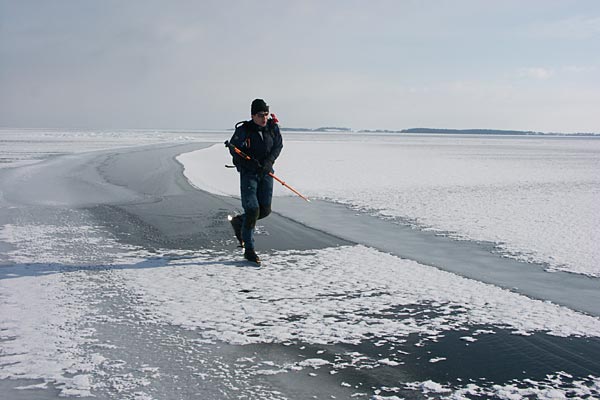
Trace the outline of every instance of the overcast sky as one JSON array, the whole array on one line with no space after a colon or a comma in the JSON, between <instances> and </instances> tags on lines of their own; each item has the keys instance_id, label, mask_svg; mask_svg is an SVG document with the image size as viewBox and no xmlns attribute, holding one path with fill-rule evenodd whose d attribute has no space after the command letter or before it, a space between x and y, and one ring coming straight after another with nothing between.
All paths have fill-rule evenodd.
<instances>
[{"instance_id":1,"label":"overcast sky","mask_svg":"<svg viewBox=\"0 0 600 400\"><path fill-rule=\"evenodd\" d=\"M414 127L511 129L553 132L600 132L600 0L439 0L354 1L350 0L286 1L252 1L50 0L46 1L0 0L0 126L11 127L197 129L230 128L238 121L249 118L251 100L264 97L285 127L341 126L356 129L400 129Z\"/></svg>"}]
</instances>

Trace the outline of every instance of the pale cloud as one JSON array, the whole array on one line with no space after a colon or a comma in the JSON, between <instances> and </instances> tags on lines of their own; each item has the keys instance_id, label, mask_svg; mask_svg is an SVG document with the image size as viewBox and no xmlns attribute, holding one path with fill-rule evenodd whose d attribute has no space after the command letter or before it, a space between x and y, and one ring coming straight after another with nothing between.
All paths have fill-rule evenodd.
<instances>
[{"instance_id":1,"label":"pale cloud","mask_svg":"<svg viewBox=\"0 0 600 400\"><path fill-rule=\"evenodd\" d=\"M600 36L600 17L596 16L591 17L587 16L576 16L552 21L546 21L541 23L533 24L528 28L528 32L532 35L537 37L559 39L557 38L570 39L588 39Z\"/></svg>"},{"instance_id":2,"label":"pale cloud","mask_svg":"<svg viewBox=\"0 0 600 400\"><path fill-rule=\"evenodd\" d=\"M594 72L598 70L598 68L599 67L587 65L589 66L581 65L570 65L568 66L563 67L563 71L570 73L578 74L589 73Z\"/></svg>"},{"instance_id":3,"label":"pale cloud","mask_svg":"<svg viewBox=\"0 0 600 400\"><path fill-rule=\"evenodd\" d=\"M536 79L537 80L547 80L554 76L554 70L549 68L541 67L527 67L519 69L518 74L520 77Z\"/></svg>"},{"instance_id":4,"label":"pale cloud","mask_svg":"<svg viewBox=\"0 0 600 400\"><path fill-rule=\"evenodd\" d=\"M319 127L328 125L392 129L421 126L512 128L528 130L597 130L600 123L597 111L600 80L597 44L600 39L600 1L557 2L508 0L484 5L476 0L451 0L432 3L383 0L368 8L358 0L283 2L268 0L259 7L248 1L175 2L167 7L163 2L151 0L88 2L57 1L32 5L0 1L0 125L17 126L196 129L229 127L249 114L249 102L258 96L266 99L287 126Z\"/></svg>"}]
</instances>

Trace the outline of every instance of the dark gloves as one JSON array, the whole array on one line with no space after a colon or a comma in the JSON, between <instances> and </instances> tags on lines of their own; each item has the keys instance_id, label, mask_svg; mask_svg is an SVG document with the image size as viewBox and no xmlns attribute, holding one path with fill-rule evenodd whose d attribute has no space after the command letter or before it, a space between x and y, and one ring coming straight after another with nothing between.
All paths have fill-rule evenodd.
<instances>
[{"instance_id":1,"label":"dark gloves","mask_svg":"<svg viewBox=\"0 0 600 400\"><path fill-rule=\"evenodd\" d=\"M262 168L260 172L264 175L266 175L272 172L273 168L273 161L272 161L268 159L263 162Z\"/></svg>"}]
</instances>

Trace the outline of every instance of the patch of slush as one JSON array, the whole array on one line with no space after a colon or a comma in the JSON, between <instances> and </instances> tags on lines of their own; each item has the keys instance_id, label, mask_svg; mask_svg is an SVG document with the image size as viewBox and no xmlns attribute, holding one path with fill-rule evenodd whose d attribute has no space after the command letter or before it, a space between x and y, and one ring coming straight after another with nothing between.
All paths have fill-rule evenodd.
<instances>
[{"instance_id":1,"label":"patch of slush","mask_svg":"<svg viewBox=\"0 0 600 400\"><path fill-rule=\"evenodd\" d=\"M420 228L443 232L456 238L497 243L504 254L520 259L548 264L551 269L600 276L600 207L600 140L579 138L512 138L441 136L385 136L351 135L342 137L311 137L311 141L300 140L295 136L285 142L285 151L275 165L277 175L309 197L328 199L361 209L376 211L380 216L398 218ZM220 144L182 156L177 159L185 166L185 176L198 188L220 194L237 195L239 191L236 172L220 168L209 174L204 173L212 166L230 163L230 155ZM276 184L276 195L290 195L287 191Z\"/></svg>"}]
</instances>

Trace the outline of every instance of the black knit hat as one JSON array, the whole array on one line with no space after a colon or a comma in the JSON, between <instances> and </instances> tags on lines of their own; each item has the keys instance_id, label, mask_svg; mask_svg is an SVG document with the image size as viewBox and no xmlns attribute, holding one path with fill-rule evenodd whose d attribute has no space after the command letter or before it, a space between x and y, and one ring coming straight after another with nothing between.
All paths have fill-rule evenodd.
<instances>
[{"instance_id":1,"label":"black knit hat","mask_svg":"<svg viewBox=\"0 0 600 400\"><path fill-rule=\"evenodd\" d=\"M263 99L254 99L251 105L251 114L254 115L258 113L259 112L269 112L269 107Z\"/></svg>"}]
</instances>

